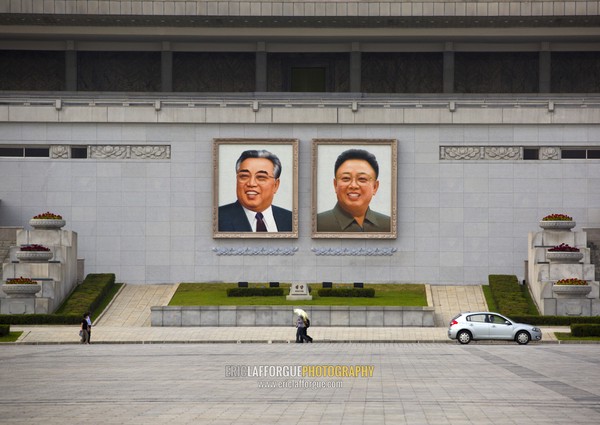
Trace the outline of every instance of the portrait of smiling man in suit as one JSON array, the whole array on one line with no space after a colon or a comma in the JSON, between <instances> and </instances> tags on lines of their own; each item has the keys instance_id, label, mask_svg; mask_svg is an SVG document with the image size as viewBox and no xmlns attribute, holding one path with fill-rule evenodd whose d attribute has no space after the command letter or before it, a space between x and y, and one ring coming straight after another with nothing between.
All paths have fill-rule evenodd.
<instances>
[{"instance_id":1,"label":"portrait of smiling man in suit","mask_svg":"<svg viewBox=\"0 0 600 425\"><path fill-rule=\"evenodd\" d=\"M258 140L253 145L251 140L243 139L243 144L237 144L233 141L216 139L215 154L219 157L216 178L219 182L219 198L214 205L218 204L215 237L297 237L297 221L294 217L297 194L295 182L297 181L296 143L280 143ZM235 200L228 202L221 201L221 194L223 199L231 199L231 192L223 191L233 183L235 187ZM227 142L234 143L237 157L231 161L231 146Z\"/></svg>"}]
</instances>

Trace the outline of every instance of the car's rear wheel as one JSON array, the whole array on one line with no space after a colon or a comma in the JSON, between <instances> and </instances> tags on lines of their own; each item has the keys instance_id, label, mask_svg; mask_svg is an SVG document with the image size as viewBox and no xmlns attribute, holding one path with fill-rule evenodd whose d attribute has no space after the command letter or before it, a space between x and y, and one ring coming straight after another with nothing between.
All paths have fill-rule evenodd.
<instances>
[{"instance_id":1,"label":"car's rear wheel","mask_svg":"<svg viewBox=\"0 0 600 425\"><path fill-rule=\"evenodd\" d=\"M521 345L525 345L529 343L531 339L531 337L529 333L525 331L521 331L516 334L515 339L517 343Z\"/></svg>"},{"instance_id":2,"label":"car's rear wheel","mask_svg":"<svg viewBox=\"0 0 600 425\"><path fill-rule=\"evenodd\" d=\"M470 332L465 330L462 330L458 332L457 336L457 340L462 344L467 344L472 340L472 336Z\"/></svg>"}]
</instances>

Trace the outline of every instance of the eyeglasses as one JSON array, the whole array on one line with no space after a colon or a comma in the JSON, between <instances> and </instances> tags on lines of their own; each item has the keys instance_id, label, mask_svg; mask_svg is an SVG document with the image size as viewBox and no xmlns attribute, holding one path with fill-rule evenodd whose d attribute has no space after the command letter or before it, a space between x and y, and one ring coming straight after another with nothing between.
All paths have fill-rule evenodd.
<instances>
[{"instance_id":1,"label":"eyeglasses","mask_svg":"<svg viewBox=\"0 0 600 425\"><path fill-rule=\"evenodd\" d=\"M358 186L365 186L369 184L374 179L370 177L363 175L356 176L358 177L342 176L341 178L337 178L336 180L343 185L350 185L354 180Z\"/></svg>"},{"instance_id":2,"label":"eyeglasses","mask_svg":"<svg viewBox=\"0 0 600 425\"><path fill-rule=\"evenodd\" d=\"M268 183L270 179L275 179L275 177L263 173L259 173L254 175L244 172L242 172L237 174L237 180L241 183L248 183L253 177L257 184L262 185Z\"/></svg>"}]
</instances>

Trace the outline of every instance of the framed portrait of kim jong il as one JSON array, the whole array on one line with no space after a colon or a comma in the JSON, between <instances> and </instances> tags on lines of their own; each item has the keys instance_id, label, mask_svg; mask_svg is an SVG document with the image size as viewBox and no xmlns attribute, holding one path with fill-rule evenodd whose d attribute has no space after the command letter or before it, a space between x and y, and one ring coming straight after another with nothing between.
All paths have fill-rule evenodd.
<instances>
[{"instance_id":1,"label":"framed portrait of kim jong il","mask_svg":"<svg viewBox=\"0 0 600 425\"><path fill-rule=\"evenodd\" d=\"M298 139L213 139L213 238L298 238Z\"/></svg>"},{"instance_id":2,"label":"framed portrait of kim jong il","mask_svg":"<svg viewBox=\"0 0 600 425\"><path fill-rule=\"evenodd\" d=\"M397 235L397 141L392 139L313 139L312 152L313 181L312 186L312 238L350 238L395 239Z\"/></svg>"}]
</instances>

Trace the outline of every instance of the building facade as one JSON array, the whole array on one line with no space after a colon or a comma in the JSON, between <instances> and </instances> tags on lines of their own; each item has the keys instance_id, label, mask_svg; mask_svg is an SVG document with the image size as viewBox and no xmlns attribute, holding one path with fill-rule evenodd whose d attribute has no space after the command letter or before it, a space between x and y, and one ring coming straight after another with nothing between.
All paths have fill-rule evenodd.
<instances>
[{"instance_id":1,"label":"building facade","mask_svg":"<svg viewBox=\"0 0 600 425\"><path fill-rule=\"evenodd\" d=\"M600 228L600 25L598 1L442 1L62 1L0 0L0 226L27 226L28 218L48 210L62 215L79 237L79 257L85 259L85 272L114 272L123 283L154 283L190 281L377 282L422 282L436 284L485 284L488 274L515 274L523 280L528 248L527 236L547 213L564 213L573 216L579 229ZM296 233L288 238L215 237L216 139L255 143L282 140L297 140L295 203ZM378 140L396 140L393 218L396 227L393 237L320 237L314 234L316 139L368 146Z\"/></svg>"}]
</instances>

